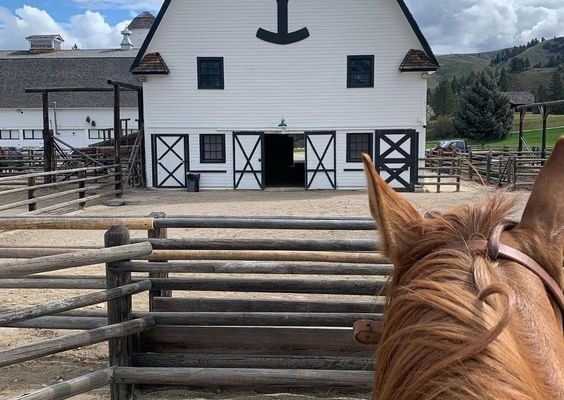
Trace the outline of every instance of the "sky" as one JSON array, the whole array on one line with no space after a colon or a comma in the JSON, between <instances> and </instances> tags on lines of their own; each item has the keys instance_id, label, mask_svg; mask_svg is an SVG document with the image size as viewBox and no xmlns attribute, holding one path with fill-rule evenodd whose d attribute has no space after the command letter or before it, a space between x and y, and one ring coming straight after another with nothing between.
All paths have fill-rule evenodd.
<instances>
[{"instance_id":1,"label":"sky","mask_svg":"<svg viewBox=\"0 0 564 400\"><path fill-rule=\"evenodd\" d=\"M564 36L564 0L405 0L435 52L439 54L483 52L522 44L536 37ZM59 33L65 38L65 47L69 48L76 43L81 48L108 48L117 47L122 39L120 33L133 17L142 11L158 12L163 0L0 0L0 49L26 49L28 44L24 37L34 34Z\"/></svg>"}]
</instances>

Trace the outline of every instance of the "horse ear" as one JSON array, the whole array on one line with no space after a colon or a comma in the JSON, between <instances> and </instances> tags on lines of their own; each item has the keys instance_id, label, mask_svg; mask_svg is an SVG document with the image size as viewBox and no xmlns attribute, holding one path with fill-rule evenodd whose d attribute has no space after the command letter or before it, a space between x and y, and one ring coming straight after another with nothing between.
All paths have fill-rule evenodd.
<instances>
[{"instance_id":1,"label":"horse ear","mask_svg":"<svg viewBox=\"0 0 564 400\"><path fill-rule=\"evenodd\" d=\"M551 243L564 248L564 136L559 139L551 156L541 171L536 180L530 197L519 225L522 229L531 229L542 235Z\"/></svg>"},{"instance_id":2,"label":"horse ear","mask_svg":"<svg viewBox=\"0 0 564 400\"><path fill-rule=\"evenodd\" d=\"M369 202L371 212L377 224L381 235L382 245L382 251L396 264L401 263L401 259L413 246L422 236L423 219L419 212L403 197L393 190L378 173L370 157L366 153L363 157L368 186Z\"/></svg>"}]
</instances>

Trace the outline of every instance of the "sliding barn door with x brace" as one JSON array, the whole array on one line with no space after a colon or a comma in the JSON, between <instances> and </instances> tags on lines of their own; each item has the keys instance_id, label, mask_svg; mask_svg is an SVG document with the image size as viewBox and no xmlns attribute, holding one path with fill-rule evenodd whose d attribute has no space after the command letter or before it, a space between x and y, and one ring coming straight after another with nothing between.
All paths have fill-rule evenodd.
<instances>
[{"instance_id":1,"label":"sliding barn door with x brace","mask_svg":"<svg viewBox=\"0 0 564 400\"><path fill-rule=\"evenodd\" d=\"M306 172L306 189L310 190L326 190L337 189L336 152L336 132L311 132L305 134Z\"/></svg>"},{"instance_id":2,"label":"sliding barn door with x brace","mask_svg":"<svg viewBox=\"0 0 564 400\"><path fill-rule=\"evenodd\" d=\"M418 147L419 133L415 130L403 130L380 130L376 131L375 142L375 165L383 178L395 189L399 191L413 192L417 183L418 177Z\"/></svg>"},{"instance_id":3,"label":"sliding barn door with x brace","mask_svg":"<svg viewBox=\"0 0 564 400\"><path fill-rule=\"evenodd\" d=\"M234 171L234 189L257 190L264 190L264 170L263 165L264 143L264 134L259 132L252 132L248 133L233 133L233 139Z\"/></svg>"},{"instance_id":4,"label":"sliding barn door with x brace","mask_svg":"<svg viewBox=\"0 0 564 400\"><path fill-rule=\"evenodd\" d=\"M188 135L152 135L153 174L153 186L159 188L182 188L186 187L186 175L189 169L188 144Z\"/></svg>"}]
</instances>

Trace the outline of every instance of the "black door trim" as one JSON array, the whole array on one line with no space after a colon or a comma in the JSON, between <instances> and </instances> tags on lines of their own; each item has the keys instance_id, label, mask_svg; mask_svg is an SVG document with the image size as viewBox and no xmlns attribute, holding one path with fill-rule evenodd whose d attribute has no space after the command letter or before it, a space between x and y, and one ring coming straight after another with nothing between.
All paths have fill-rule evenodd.
<instances>
[{"instance_id":1,"label":"black door trim","mask_svg":"<svg viewBox=\"0 0 564 400\"><path fill-rule=\"evenodd\" d=\"M152 152L152 164L153 186L157 188L172 189L182 188L186 187L186 175L189 171L189 134L151 134ZM173 171L168 170L160 161L171 152L182 161ZM157 143L161 143L168 149L157 160ZM184 140L184 154L182 155L177 153L173 148L182 140ZM179 181L174 174L180 169L184 164L184 182ZM160 183L158 179L158 169L160 166L168 175ZM172 137L179 138L171 145L169 145L161 138ZM172 178L178 185L171 186L163 185Z\"/></svg>"},{"instance_id":2,"label":"black door trim","mask_svg":"<svg viewBox=\"0 0 564 400\"><path fill-rule=\"evenodd\" d=\"M396 191L404 191L414 192L418 177L418 161L419 133L414 129L388 129L384 130L376 130L375 135L375 154L374 161L376 169L380 172L385 171L390 175L386 181L388 183L395 181L402 185L402 188L395 188ZM408 170L410 171L410 183L402 178L401 174ZM391 147L380 155L382 141L386 143ZM388 135L404 135L400 140L395 142L390 139ZM410 154L401 147L410 139ZM392 158L388 157L396 151L400 154L400 158L396 157ZM401 168L392 168L388 166L390 164L402 164Z\"/></svg>"},{"instance_id":3,"label":"black door trim","mask_svg":"<svg viewBox=\"0 0 564 400\"><path fill-rule=\"evenodd\" d=\"M309 190L314 182L315 178L319 172L323 172L326 176L333 190L337 190L337 154L336 135L336 131L323 131L325 132L316 131L314 132L305 132L305 161L306 189ZM330 139L321 156L320 155L312 141L310 140L310 136L327 136L331 135ZM312 170L308 168L308 149L310 144L318 163L316 168ZM326 168L324 163L326 155L331 147L333 144L334 168ZM309 178L309 173L314 173L310 180ZM331 178L330 173L332 173L333 178Z\"/></svg>"},{"instance_id":4,"label":"black door trim","mask_svg":"<svg viewBox=\"0 0 564 400\"><path fill-rule=\"evenodd\" d=\"M239 187L241 182L245 174L253 174L254 177L261 190L265 190L265 168L264 170L265 163L263 162L264 154L264 132L233 132L233 186L236 191ZM239 139L242 136L258 136L257 140L254 145L252 150L248 155ZM259 171L256 170L252 164L252 159L259 148L261 152L260 159L261 164L260 177L259 176ZM242 170L236 170L236 164L237 160L236 156L237 152L237 147L239 148L244 158L245 164ZM240 174L238 180L236 174Z\"/></svg>"}]
</instances>

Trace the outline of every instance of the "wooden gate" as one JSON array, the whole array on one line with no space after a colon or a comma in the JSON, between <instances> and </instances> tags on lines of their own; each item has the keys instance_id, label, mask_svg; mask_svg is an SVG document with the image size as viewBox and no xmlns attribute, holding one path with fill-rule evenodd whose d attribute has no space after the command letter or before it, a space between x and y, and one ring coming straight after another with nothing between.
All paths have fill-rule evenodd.
<instances>
[{"instance_id":1,"label":"wooden gate","mask_svg":"<svg viewBox=\"0 0 564 400\"><path fill-rule=\"evenodd\" d=\"M234 133L233 138L234 172L234 189L259 190L264 190L264 170L263 166L264 142L264 133L260 132L252 132L248 133Z\"/></svg>"},{"instance_id":2,"label":"wooden gate","mask_svg":"<svg viewBox=\"0 0 564 400\"><path fill-rule=\"evenodd\" d=\"M152 135L153 174L153 186L159 188L182 188L186 187L186 175L189 170L189 158L188 135L176 135L163 134L159 135Z\"/></svg>"},{"instance_id":3,"label":"wooden gate","mask_svg":"<svg viewBox=\"0 0 564 400\"><path fill-rule=\"evenodd\" d=\"M336 151L336 132L310 132L305 134L305 152L306 174L306 189L313 189L317 190L330 189L337 190Z\"/></svg>"},{"instance_id":4,"label":"wooden gate","mask_svg":"<svg viewBox=\"0 0 564 400\"><path fill-rule=\"evenodd\" d=\"M418 177L418 132L414 130L377 130L375 137L375 165L380 174L392 187L398 191L403 191L414 192Z\"/></svg>"}]
</instances>

